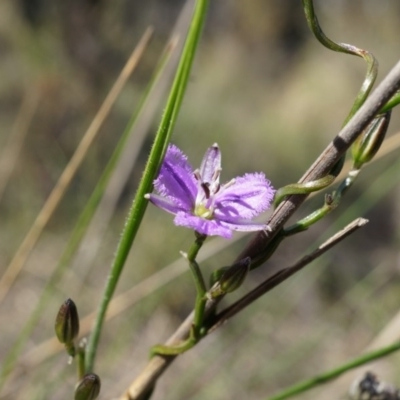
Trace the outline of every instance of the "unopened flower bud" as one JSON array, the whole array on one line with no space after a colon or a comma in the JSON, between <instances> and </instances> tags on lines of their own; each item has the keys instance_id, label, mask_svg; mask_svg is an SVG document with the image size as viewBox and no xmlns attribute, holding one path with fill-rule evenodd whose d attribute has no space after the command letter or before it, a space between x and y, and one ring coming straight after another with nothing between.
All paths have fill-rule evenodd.
<instances>
[{"instance_id":1,"label":"unopened flower bud","mask_svg":"<svg viewBox=\"0 0 400 400\"><path fill-rule=\"evenodd\" d=\"M360 169L362 165L370 161L375 156L381 145L385 137L390 121L391 111L375 118L364 131L354 143L352 148L352 152L354 167L356 169Z\"/></svg>"},{"instance_id":2,"label":"unopened flower bud","mask_svg":"<svg viewBox=\"0 0 400 400\"><path fill-rule=\"evenodd\" d=\"M210 276L209 283L210 283L210 287L212 287L218 282L219 282L222 276L225 272L231 268L230 266L224 266L226 267L222 267L217 270L213 271Z\"/></svg>"},{"instance_id":3,"label":"unopened flower bud","mask_svg":"<svg viewBox=\"0 0 400 400\"><path fill-rule=\"evenodd\" d=\"M65 344L68 352L71 356L75 356L75 351L73 341L79 334L79 319L77 309L75 303L71 299L67 299L60 308L55 321L55 332L58 339L61 343Z\"/></svg>"},{"instance_id":4,"label":"unopened flower bud","mask_svg":"<svg viewBox=\"0 0 400 400\"><path fill-rule=\"evenodd\" d=\"M100 392L101 386L101 382L99 376L93 373L87 373L81 380L77 385L75 391L75 395L74 400L93 400L97 398Z\"/></svg>"},{"instance_id":5,"label":"unopened flower bud","mask_svg":"<svg viewBox=\"0 0 400 400\"><path fill-rule=\"evenodd\" d=\"M209 294L211 298L215 298L224 294L232 292L241 286L249 271L251 263L251 257L246 257L230 267L224 267L216 272L220 271L220 276L218 280L210 290Z\"/></svg>"}]
</instances>

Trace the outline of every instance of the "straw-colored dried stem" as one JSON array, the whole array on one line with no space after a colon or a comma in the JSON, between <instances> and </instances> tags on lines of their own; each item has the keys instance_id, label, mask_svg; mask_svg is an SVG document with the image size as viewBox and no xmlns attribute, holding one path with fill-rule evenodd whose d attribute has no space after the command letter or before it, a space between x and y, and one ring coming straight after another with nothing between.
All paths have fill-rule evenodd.
<instances>
[{"instance_id":1,"label":"straw-colored dried stem","mask_svg":"<svg viewBox=\"0 0 400 400\"><path fill-rule=\"evenodd\" d=\"M0 157L0 202L2 198L7 185L11 177L13 171L17 163L20 152L39 103L40 95L39 90L30 88L29 90L27 89L23 99L13 127L13 128L6 144L2 150Z\"/></svg>"},{"instance_id":2,"label":"straw-colored dried stem","mask_svg":"<svg viewBox=\"0 0 400 400\"><path fill-rule=\"evenodd\" d=\"M93 141L97 135L101 126L108 115L116 99L141 58L144 51L152 35L152 28L148 28L130 57L123 69L90 125L83 137L70 161L66 167L35 220L33 224L4 273L0 281L0 304L7 294L27 260L32 250L36 244L44 228L50 219L85 157Z\"/></svg>"}]
</instances>

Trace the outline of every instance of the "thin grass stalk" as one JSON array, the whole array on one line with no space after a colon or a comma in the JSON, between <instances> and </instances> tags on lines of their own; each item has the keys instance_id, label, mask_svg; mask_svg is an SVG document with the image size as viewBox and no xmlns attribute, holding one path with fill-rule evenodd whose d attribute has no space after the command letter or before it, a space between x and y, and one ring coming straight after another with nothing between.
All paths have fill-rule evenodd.
<instances>
[{"instance_id":1,"label":"thin grass stalk","mask_svg":"<svg viewBox=\"0 0 400 400\"><path fill-rule=\"evenodd\" d=\"M159 108L160 101L166 97L166 92L169 88L178 63L183 46L183 39L187 33L194 5L187 1L183 7L172 31L164 53L174 53L169 57L168 65L162 73L163 79L158 79L158 83L150 96L146 101L147 105L135 123L135 133L126 143L125 149L115 169L114 175L110 181L104 195L81 243L75 259L74 265L79 267L80 276L83 282L91 267L100 247L103 236L127 181L130 179L132 171L142 147L143 142L154 120L154 117Z\"/></svg>"},{"instance_id":2,"label":"thin grass stalk","mask_svg":"<svg viewBox=\"0 0 400 400\"><path fill-rule=\"evenodd\" d=\"M24 327L20 332L15 342L11 347L3 360L0 372L0 392L9 374L12 371L18 360L17 359L22 350L24 344L27 340L41 317L44 308L53 294L53 287L59 282L77 250L89 223L98 205L105 190L126 143L138 117L141 113L151 91L155 86L169 58L169 51L165 53L156 69L152 79L147 87L140 103L136 111L132 116L117 145L106 167L84 209L79 217L75 227L57 265L53 271L42 291L41 296ZM132 55L127 64L132 63ZM134 52L137 52L137 47Z\"/></svg>"},{"instance_id":3,"label":"thin grass stalk","mask_svg":"<svg viewBox=\"0 0 400 400\"><path fill-rule=\"evenodd\" d=\"M133 71L138 63L150 39L152 30L149 28L144 34L130 58L103 103L82 139L70 161L64 170L55 186L42 208L30 229L3 275L0 281L0 304L7 294L27 260L32 250L36 244L44 228L50 219L66 191L99 131L102 124L109 113L111 108L130 75Z\"/></svg>"},{"instance_id":4,"label":"thin grass stalk","mask_svg":"<svg viewBox=\"0 0 400 400\"><path fill-rule=\"evenodd\" d=\"M96 353L107 309L113 295L131 247L139 228L147 206L147 200L143 197L152 190L152 184L163 158L173 130L187 85L190 71L202 29L208 4L208 0L199 0L196 5L191 24L182 54L182 56L164 113L141 180L132 205L128 215L110 272L100 304L93 330L88 342L85 364L86 372L93 370Z\"/></svg>"},{"instance_id":5,"label":"thin grass stalk","mask_svg":"<svg viewBox=\"0 0 400 400\"><path fill-rule=\"evenodd\" d=\"M39 104L40 94L37 88L31 89L27 89L22 102L9 138L0 156L0 203L2 199L4 192L11 177L19 156L22 147L31 123Z\"/></svg>"},{"instance_id":6,"label":"thin grass stalk","mask_svg":"<svg viewBox=\"0 0 400 400\"><path fill-rule=\"evenodd\" d=\"M114 152L109 161L99 182L100 186L96 187L85 208L83 215L88 214L86 218L90 223L85 230L85 236L81 241L73 264L79 267L80 278L84 281L100 248L103 235L106 230L113 215L119 198L126 185L127 180L131 177L133 168L141 151L143 142L149 130L161 99L165 93L164 87L172 80L168 75L167 68L173 67L171 61L172 52L176 49L178 38L174 35L168 44L142 97L120 139ZM85 251L80 252L81 248Z\"/></svg>"}]
</instances>

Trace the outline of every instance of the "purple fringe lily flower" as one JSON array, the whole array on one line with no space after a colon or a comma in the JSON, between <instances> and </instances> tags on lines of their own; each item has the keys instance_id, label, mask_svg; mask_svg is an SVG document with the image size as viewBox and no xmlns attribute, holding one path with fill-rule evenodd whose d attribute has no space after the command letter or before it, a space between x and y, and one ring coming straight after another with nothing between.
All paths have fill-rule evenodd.
<instances>
[{"instance_id":1,"label":"purple fringe lily flower","mask_svg":"<svg viewBox=\"0 0 400 400\"><path fill-rule=\"evenodd\" d=\"M183 226L193 229L201 234L209 236L217 235L226 238L230 238L233 231L256 231L268 229L268 225L253 223L252 219L269 208L273 199L275 191L263 173L246 174L221 185L219 181L221 170L221 155L218 145L214 144L205 153L200 168L194 171L183 152L174 145L169 145L158 177L153 183L158 194L147 194L145 197L158 207L175 215L174 223L178 226Z\"/></svg>"}]
</instances>

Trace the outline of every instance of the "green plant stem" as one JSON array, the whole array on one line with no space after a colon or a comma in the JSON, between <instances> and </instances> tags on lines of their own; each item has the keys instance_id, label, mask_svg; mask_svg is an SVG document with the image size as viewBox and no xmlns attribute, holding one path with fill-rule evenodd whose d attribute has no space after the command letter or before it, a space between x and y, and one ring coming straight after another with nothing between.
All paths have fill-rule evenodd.
<instances>
[{"instance_id":1,"label":"green plant stem","mask_svg":"<svg viewBox=\"0 0 400 400\"><path fill-rule=\"evenodd\" d=\"M203 326L206 302L207 302L206 293L207 290L201 270L196 260L197 255L207 236L196 233L196 239L190 248L188 253L181 253L187 258L193 277L196 289L196 295L193 324L188 338L179 343L171 345L157 345L152 347L151 351L151 355L178 355L192 348L201 339L201 331Z\"/></svg>"},{"instance_id":2,"label":"green plant stem","mask_svg":"<svg viewBox=\"0 0 400 400\"><path fill-rule=\"evenodd\" d=\"M380 113L384 113L392 109L396 106L400 104L400 92L398 92L393 95L393 97L380 109Z\"/></svg>"},{"instance_id":3,"label":"green plant stem","mask_svg":"<svg viewBox=\"0 0 400 400\"><path fill-rule=\"evenodd\" d=\"M194 243L191 247L187 255L188 260L191 271L195 282L196 290L196 295L195 312L193 325L194 335L196 339L200 336L200 332L204 319L204 311L206 303L206 288L203 276L199 266L196 261L196 257L206 238L206 235L198 235L196 232L196 239Z\"/></svg>"},{"instance_id":4,"label":"green plant stem","mask_svg":"<svg viewBox=\"0 0 400 400\"><path fill-rule=\"evenodd\" d=\"M365 78L350 112L345 120L344 125L346 124L364 103L370 92L376 79L378 72L378 63L373 54L366 50L360 49L353 45L344 43L336 43L325 35L320 26L314 10L313 0L303 0L303 7L308 25L311 31L319 42L324 46L333 51L334 51L357 56L363 58L367 64L367 70Z\"/></svg>"},{"instance_id":5,"label":"green plant stem","mask_svg":"<svg viewBox=\"0 0 400 400\"><path fill-rule=\"evenodd\" d=\"M79 345L78 347L77 356L76 354L77 361L76 359L77 364L78 376L78 380L81 380L85 374L85 350L84 346Z\"/></svg>"},{"instance_id":6,"label":"green plant stem","mask_svg":"<svg viewBox=\"0 0 400 400\"><path fill-rule=\"evenodd\" d=\"M208 0L199 0L196 4L192 20L179 64L163 116L158 130L140 183L126 221L111 269L97 313L93 330L86 349L85 366L86 373L92 372L101 332L109 303L114 293L131 247L139 228L147 206L147 202L144 198L145 194L152 191L152 183L161 164L174 127L188 81L191 68L203 25L208 4Z\"/></svg>"},{"instance_id":7,"label":"green plant stem","mask_svg":"<svg viewBox=\"0 0 400 400\"><path fill-rule=\"evenodd\" d=\"M400 341L391 345L358 357L347 363L339 367L316 376L310 379L303 381L292 386L271 397L267 398L267 400L283 400L297 395L336 378L342 374L348 371L380 358L384 357L396 351L400 350Z\"/></svg>"}]
</instances>

